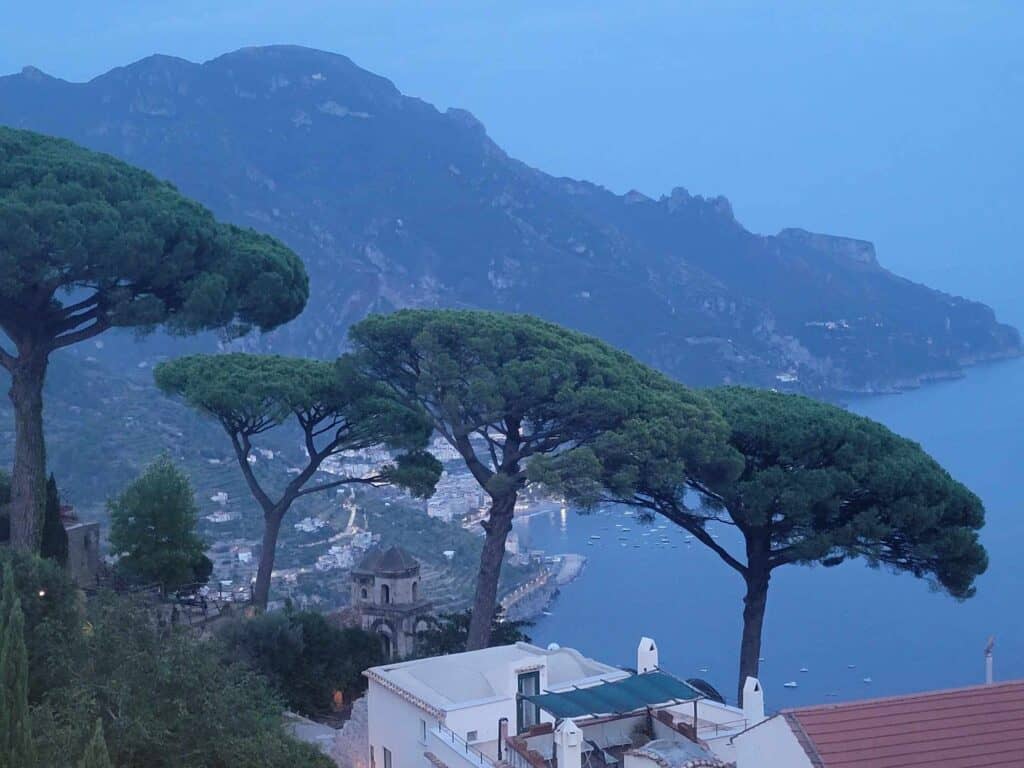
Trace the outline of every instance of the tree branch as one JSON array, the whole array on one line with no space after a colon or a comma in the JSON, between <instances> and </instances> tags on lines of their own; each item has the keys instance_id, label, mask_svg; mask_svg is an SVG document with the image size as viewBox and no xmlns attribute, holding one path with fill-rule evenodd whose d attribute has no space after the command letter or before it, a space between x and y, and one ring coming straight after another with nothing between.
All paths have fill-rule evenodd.
<instances>
[{"instance_id":1,"label":"tree branch","mask_svg":"<svg viewBox=\"0 0 1024 768\"><path fill-rule=\"evenodd\" d=\"M716 541L698 521L678 510L674 504L654 503L639 501L631 505L644 507L660 514L689 532L696 538L717 554L725 563L741 574L746 574L748 567L738 560Z\"/></svg>"},{"instance_id":2,"label":"tree branch","mask_svg":"<svg viewBox=\"0 0 1024 768\"><path fill-rule=\"evenodd\" d=\"M64 306L61 310L61 314L66 317L69 317L84 309L97 306L99 302L99 293L94 293L89 298L72 305Z\"/></svg>"},{"instance_id":3,"label":"tree branch","mask_svg":"<svg viewBox=\"0 0 1024 768\"><path fill-rule=\"evenodd\" d=\"M454 437L454 445L459 452L474 478L483 488L486 484L495 473L489 469L480 461L467 435L458 435Z\"/></svg>"},{"instance_id":4,"label":"tree branch","mask_svg":"<svg viewBox=\"0 0 1024 768\"><path fill-rule=\"evenodd\" d=\"M96 336L107 330L111 327L109 321L102 317L97 317L95 321L90 325L73 332L64 334L56 337L49 343L49 349L54 350L69 346Z\"/></svg>"},{"instance_id":5,"label":"tree branch","mask_svg":"<svg viewBox=\"0 0 1024 768\"><path fill-rule=\"evenodd\" d=\"M327 490L344 485L353 484L362 484L376 486L386 482L386 478L383 474L365 478L345 478L340 480L323 483L317 485L304 488L296 494L296 498L306 495Z\"/></svg>"},{"instance_id":6,"label":"tree branch","mask_svg":"<svg viewBox=\"0 0 1024 768\"><path fill-rule=\"evenodd\" d=\"M276 505L260 485L248 460L251 453L252 447L248 435L231 431L230 436L240 467L251 492L263 509L264 513L269 513Z\"/></svg>"},{"instance_id":7,"label":"tree branch","mask_svg":"<svg viewBox=\"0 0 1024 768\"><path fill-rule=\"evenodd\" d=\"M13 368L17 361L17 358L10 353L2 346L0 346L0 364L9 371Z\"/></svg>"}]
</instances>

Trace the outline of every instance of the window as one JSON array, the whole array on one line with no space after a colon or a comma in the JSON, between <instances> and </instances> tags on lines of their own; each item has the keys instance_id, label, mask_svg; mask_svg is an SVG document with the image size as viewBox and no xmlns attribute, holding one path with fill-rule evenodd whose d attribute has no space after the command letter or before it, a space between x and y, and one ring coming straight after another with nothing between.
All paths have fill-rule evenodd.
<instances>
[{"instance_id":1,"label":"window","mask_svg":"<svg viewBox=\"0 0 1024 768\"><path fill-rule=\"evenodd\" d=\"M390 750L387 748L382 748L383 754L383 768L393 768L392 763L392 756Z\"/></svg>"},{"instance_id":2,"label":"window","mask_svg":"<svg viewBox=\"0 0 1024 768\"><path fill-rule=\"evenodd\" d=\"M413 581L412 586L412 598L414 602L418 600L418 582Z\"/></svg>"},{"instance_id":3,"label":"window","mask_svg":"<svg viewBox=\"0 0 1024 768\"><path fill-rule=\"evenodd\" d=\"M374 748L371 744L370 749L370 768L375 768L376 765L375 762Z\"/></svg>"},{"instance_id":4,"label":"window","mask_svg":"<svg viewBox=\"0 0 1024 768\"><path fill-rule=\"evenodd\" d=\"M420 724L420 742L425 744L427 739L427 725L426 721L421 719L419 722Z\"/></svg>"},{"instance_id":5,"label":"window","mask_svg":"<svg viewBox=\"0 0 1024 768\"><path fill-rule=\"evenodd\" d=\"M466 742L472 743L478 741L478 730L467 731Z\"/></svg>"},{"instance_id":6,"label":"window","mask_svg":"<svg viewBox=\"0 0 1024 768\"><path fill-rule=\"evenodd\" d=\"M517 688L519 695L517 699L517 733L521 734L533 726L539 724L539 707L521 697L540 694L540 671L536 671L518 674L518 684Z\"/></svg>"},{"instance_id":7,"label":"window","mask_svg":"<svg viewBox=\"0 0 1024 768\"><path fill-rule=\"evenodd\" d=\"M361 598L365 600L366 599L368 598L368 592L366 588L365 587L361 589Z\"/></svg>"},{"instance_id":8,"label":"window","mask_svg":"<svg viewBox=\"0 0 1024 768\"><path fill-rule=\"evenodd\" d=\"M390 604L391 601L390 596L390 587L387 585L381 585L381 602L384 604Z\"/></svg>"}]
</instances>

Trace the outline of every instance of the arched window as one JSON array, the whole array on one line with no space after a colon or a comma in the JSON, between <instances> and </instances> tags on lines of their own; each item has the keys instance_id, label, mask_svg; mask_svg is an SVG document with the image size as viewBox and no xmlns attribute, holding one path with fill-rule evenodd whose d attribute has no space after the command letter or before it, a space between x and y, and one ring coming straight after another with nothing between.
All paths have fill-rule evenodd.
<instances>
[{"instance_id":1,"label":"arched window","mask_svg":"<svg viewBox=\"0 0 1024 768\"><path fill-rule=\"evenodd\" d=\"M418 600L418 582L414 581L412 584L412 597L414 603Z\"/></svg>"},{"instance_id":2,"label":"arched window","mask_svg":"<svg viewBox=\"0 0 1024 768\"><path fill-rule=\"evenodd\" d=\"M390 597L390 589L389 585L381 585L381 602L384 604L390 604L391 600Z\"/></svg>"},{"instance_id":3,"label":"arched window","mask_svg":"<svg viewBox=\"0 0 1024 768\"><path fill-rule=\"evenodd\" d=\"M367 590L364 586L361 590L361 598L365 600L366 599L368 599L368 592Z\"/></svg>"}]
</instances>

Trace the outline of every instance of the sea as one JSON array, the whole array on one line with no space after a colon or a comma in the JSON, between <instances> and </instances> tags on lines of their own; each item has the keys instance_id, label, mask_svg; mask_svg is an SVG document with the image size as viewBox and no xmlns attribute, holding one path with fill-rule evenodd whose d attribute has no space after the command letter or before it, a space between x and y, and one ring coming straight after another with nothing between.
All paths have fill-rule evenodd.
<instances>
[{"instance_id":1,"label":"sea","mask_svg":"<svg viewBox=\"0 0 1024 768\"><path fill-rule=\"evenodd\" d=\"M964 377L896 395L878 396L850 402L847 406L922 444L951 474L978 494L986 506L986 523L981 536L990 558L989 570L978 579L976 596L959 602L913 576L874 569L855 559L834 568L787 566L774 571L769 594L760 673L769 710L977 684L984 682L984 648L994 636L994 670L997 681L1024 676L1024 358L971 368ZM568 509L516 520L521 545L551 553L574 552L588 557L582 576L564 587L529 632L535 643L571 646L592 657L623 666L635 666L635 650L641 636L650 636L659 646L661 666L679 677L706 679L730 701L735 701L742 604L742 580L710 551L664 520L644 525L621 507L585 514ZM720 542L732 545L729 530L719 530Z\"/></svg>"}]
</instances>

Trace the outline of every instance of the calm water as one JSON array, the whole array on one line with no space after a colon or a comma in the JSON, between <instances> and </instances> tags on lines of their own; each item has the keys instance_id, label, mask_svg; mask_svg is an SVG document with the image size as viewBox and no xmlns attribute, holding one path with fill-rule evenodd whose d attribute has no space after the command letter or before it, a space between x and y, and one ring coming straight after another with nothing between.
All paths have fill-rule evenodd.
<instances>
[{"instance_id":1,"label":"calm water","mask_svg":"<svg viewBox=\"0 0 1024 768\"><path fill-rule=\"evenodd\" d=\"M900 395L855 402L851 407L922 443L951 473L981 496L987 507L987 524L981 535L990 555L990 570L979 579L977 596L960 604L910 576L872 570L856 560L833 569L787 566L773 575L765 627L762 673L770 708L972 684L984 681L983 649L990 634L996 636L996 678L1024 678L1024 520L1020 491L1024 458L1024 359L973 369L967 378ZM681 676L702 676L718 687L731 701L735 696L742 591L740 578L698 543L687 545L681 532L659 521L645 526L614 512L583 516L570 511L517 522L521 536L532 546L554 552L581 552L590 558L583 576L567 587L531 633L536 642L567 644L606 661L632 666L639 635L648 634L659 642L663 667ZM797 681L799 688L783 688L786 681ZM592 534L601 536L593 546L586 543ZM632 529L623 534L616 522Z\"/></svg>"}]
</instances>

